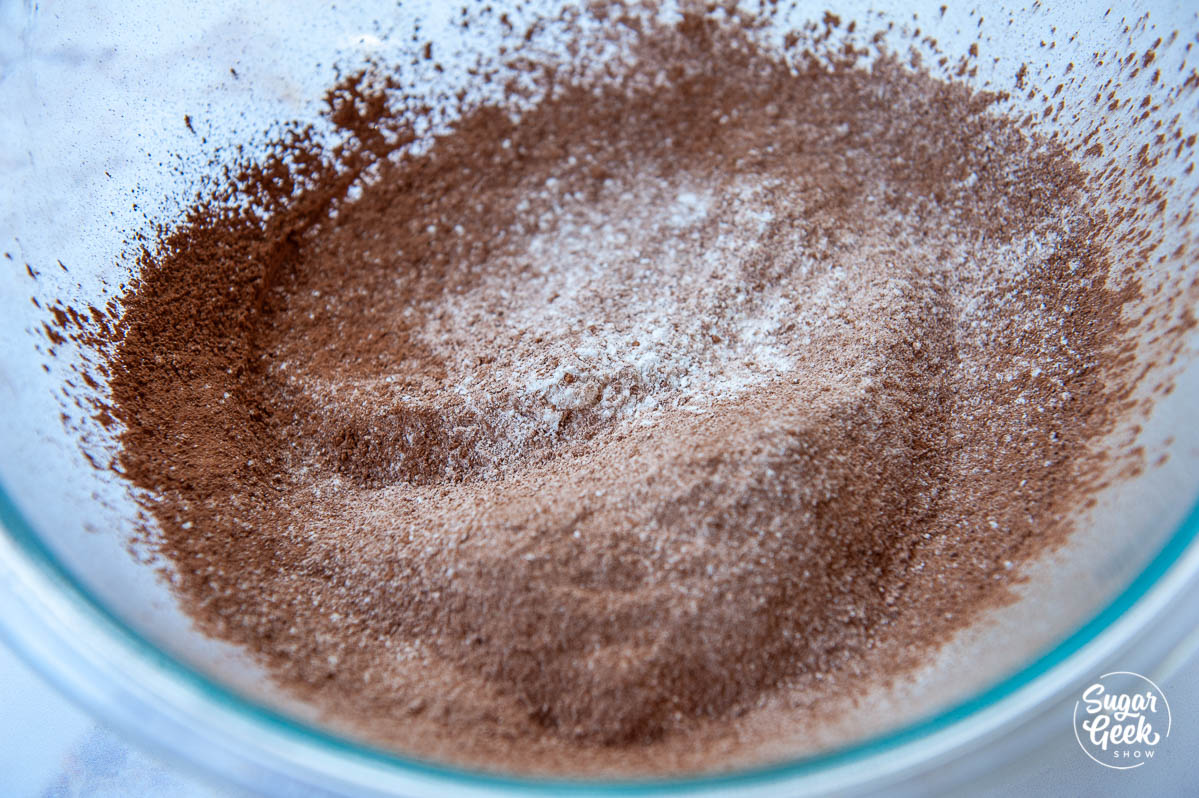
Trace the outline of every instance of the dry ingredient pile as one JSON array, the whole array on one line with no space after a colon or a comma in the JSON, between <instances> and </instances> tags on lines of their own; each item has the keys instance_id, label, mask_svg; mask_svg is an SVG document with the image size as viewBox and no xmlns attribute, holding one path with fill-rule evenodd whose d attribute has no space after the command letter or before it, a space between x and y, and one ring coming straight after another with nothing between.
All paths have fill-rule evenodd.
<instances>
[{"instance_id":1,"label":"dry ingredient pile","mask_svg":"<svg viewBox=\"0 0 1199 798\"><path fill-rule=\"evenodd\" d=\"M395 120L362 76L330 93L331 116L350 137L332 165L302 139L272 166L241 174L242 189L276 197L269 217L232 202L201 205L146 259L125 301L120 344L109 361L123 472L147 494L178 594L203 631L251 650L282 685L322 710L330 722L401 750L475 765L536 772L670 771L721 768L747 759L762 741L817 722L822 705L909 672L984 610L1004 601L1022 563L1061 539L1088 493L1094 442L1111 428L1123 383L1120 312L1132 291L1112 285L1076 164L992 110L993 100L882 58L870 69L791 64L742 37L691 19L646 34L621 75L596 85L565 83L518 116L498 107L474 108L425 150L376 132Z\"/></svg>"}]
</instances>

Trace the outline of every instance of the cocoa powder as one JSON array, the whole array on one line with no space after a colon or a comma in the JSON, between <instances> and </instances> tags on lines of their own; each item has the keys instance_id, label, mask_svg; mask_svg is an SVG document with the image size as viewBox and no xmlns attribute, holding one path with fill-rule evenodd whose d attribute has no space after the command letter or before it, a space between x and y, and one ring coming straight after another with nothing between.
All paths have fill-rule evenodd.
<instances>
[{"instance_id":1,"label":"cocoa powder","mask_svg":"<svg viewBox=\"0 0 1199 798\"><path fill-rule=\"evenodd\" d=\"M330 117L348 137L333 151L300 134L283 143L273 159L230 177L227 194L203 201L144 258L108 362L122 473L147 495L178 596L203 631L251 650L281 684L319 707L333 725L406 752L492 768L557 773L697 771L750 762L766 737L819 719L818 706L906 674L985 610L1006 600L1022 564L1062 540L1100 472L1099 442L1120 417L1130 384L1120 311L1137 293L1135 280L1116 281L1096 234L1106 220L1087 200L1079 168L1064 152L990 109L995 100L881 57L870 69L785 58L733 26L686 14L681 22L642 29L632 58L602 78L562 80L528 108L468 107L450 131L419 149L411 119L389 102L386 71L351 77L329 94Z\"/></svg>"}]
</instances>

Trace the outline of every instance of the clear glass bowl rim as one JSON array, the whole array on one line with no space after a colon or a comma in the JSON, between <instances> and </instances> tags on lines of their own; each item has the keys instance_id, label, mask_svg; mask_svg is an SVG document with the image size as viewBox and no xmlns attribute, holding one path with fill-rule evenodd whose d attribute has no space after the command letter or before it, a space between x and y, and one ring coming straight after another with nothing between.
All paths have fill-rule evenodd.
<instances>
[{"instance_id":1,"label":"clear glass bowl rim","mask_svg":"<svg viewBox=\"0 0 1199 798\"><path fill-rule=\"evenodd\" d=\"M92 631L108 637L178 683L201 695L206 701L233 712L255 725L293 740L401 773L486 789L534 791L561 794L577 791L617 795L759 786L764 783L798 778L836 767L854 764L944 731L971 718L1064 666L1079 652L1130 612L1190 550L1199 550L1199 500L1194 503L1171 537L1134 580L1101 610L1070 635L1003 680L931 716L847 746L771 765L713 775L668 779L636 780L571 780L526 778L472 770L411 758L360 743L263 706L228 689L153 645L94 598L68 571L45 545L0 483L0 524L30 565L54 583L71 603L94 621ZM52 679L53 666L64 667L63 663L40 663L30 651L23 652L33 667ZM11 628L6 635L20 654L22 648ZM76 695L76 699L96 711L95 702ZM0 616L0 628L17 620Z\"/></svg>"}]
</instances>

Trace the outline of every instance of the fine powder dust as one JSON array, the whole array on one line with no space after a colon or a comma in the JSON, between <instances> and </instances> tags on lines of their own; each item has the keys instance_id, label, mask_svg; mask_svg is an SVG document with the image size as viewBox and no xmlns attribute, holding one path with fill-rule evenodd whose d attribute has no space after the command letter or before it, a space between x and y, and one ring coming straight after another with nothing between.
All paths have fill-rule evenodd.
<instances>
[{"instance_id":1,"label":"fine powder dust","mask_svg":"<svg viewBox=\"0 0 1199 798\"><path fill-rule=\"evenodd\" d=\"M147 494L179 597L205 633L244 645L292 692L314 703L331 723L408 752L494 768L557 773L698 771L749 761L764 738L817 721L821 707L911 671L984 610L1006 600L1020 564L1062 539L1098 468L1093 444L1112 429L1125 388L1120 311L1135 289L1111 285L1076 164L990 110L993 100L881 58L871 69L788 64L739 35L690 20L644 35L624 74L593 85L563 81L519 117L495 106L472 109L427 149L403 149L398 118L361 75L330 93L331 117L349 136L332 161L301 136L277 162L241 174L239 192L272 197L268 216L234 202L202 204L143 261L109 365L123 472Z\"/></svg>"}]
</instances>

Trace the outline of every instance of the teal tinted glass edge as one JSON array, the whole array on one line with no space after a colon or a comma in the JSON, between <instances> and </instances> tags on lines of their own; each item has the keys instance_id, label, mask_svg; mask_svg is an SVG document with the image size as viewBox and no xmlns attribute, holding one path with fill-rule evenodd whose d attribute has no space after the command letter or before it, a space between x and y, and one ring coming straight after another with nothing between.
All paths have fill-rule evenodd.
<instances>
[{"instance_id":1,"label":"teal tinted glass edge","mask_svg":"<svg viewBox=\"0 0 1199 798\"><path fill-rule=\"evenodd\" d=\"M205 696L280 732L354 757L414 774L479 786L557 794L577 789L616 795L634 791L667 794L673 791L728 786L748 786L799 776L873 756L948 727L992 705L1061 664L1129 610L1161 578L1199 536L1199 501L1195 502L1170 539L1131 583L1111 602L1085 624L1029 664L994 685L934 715L854 745L777 764L716 775L679 779L601 781L521 778L456 768L421 760L407 758L321 730L256 703L212 681L193 668L163 652L113 614L83 588L44 544L0 485L0 523L43 573L62 587L73 600L138 654Z\"/></svg>"}]
</instances>

